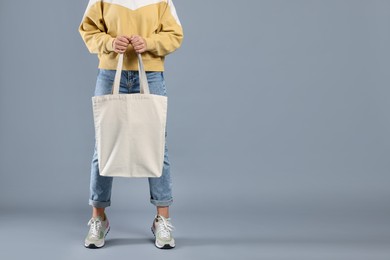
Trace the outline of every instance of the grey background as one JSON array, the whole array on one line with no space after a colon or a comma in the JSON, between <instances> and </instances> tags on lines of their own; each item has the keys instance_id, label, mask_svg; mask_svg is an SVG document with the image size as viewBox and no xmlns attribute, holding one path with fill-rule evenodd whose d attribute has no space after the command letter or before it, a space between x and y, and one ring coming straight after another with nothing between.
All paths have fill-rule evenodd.
<instances>
[{"instance_id":1,"label":"grey background","mask_svg":"<svg viewBox=\"0 0 390 260\"><path fill-rule=\"evenodd\" d=\"M173 259L309 259L390 259L389 161L390 143L389 86L390 50L390 2L375 0L357 1L348 0L311 1L307 0L241 1L174 1L186 35L181 49L167 57L165 74L169 99L168 122L168 145L174 185L174 203L170 210L176 228L177 249L160 252L153 246L149 229L155 210L149 202L148 183L144 180L114 179L112 206L107 210L112 226L105 249L85 250L82 245L90 215L88 202L90 165L94 140L91 102L97 74L97 57L88 52L77 30L88 1L22 1L1 0L0 5L0 175L0 227L2 231L0 256L22 259L28 255L61 259L101 259L109 257L157 257Z\"/></svg>"}]
</instances>

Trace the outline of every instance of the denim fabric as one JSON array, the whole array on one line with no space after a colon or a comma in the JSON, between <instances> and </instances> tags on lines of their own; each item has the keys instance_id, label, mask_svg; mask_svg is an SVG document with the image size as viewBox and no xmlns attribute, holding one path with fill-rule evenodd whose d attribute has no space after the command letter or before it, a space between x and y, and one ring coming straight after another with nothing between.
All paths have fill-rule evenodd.
<instances>
[{"instance_id":1,"label":"denim fabric","mask_svg":"<svg viewBox=\"0 0 390 260\"><path fill-rule=\"evenodd\" d=\"M95 143L94 152L91 165L90 192L89 205L99 208L107 207L111 205L111 193L113 177L100 176L99 173L97 152ZM168 157L167 141L165 144L164 162L161 177L148 178L150 194L150 201L153 205L160 206L167 206L171 205L173 201L172 194L172 182L170 172L170 163ZM95 96L110 94L112 90L112 87L116 70L111 70L99 69L97 79L95 90ZM139 93L140 91L138 71L122 71L120 87L120 93ZM151 94L163 95L166 96L167 94L163 72L146 72ZM167 136L167 130L165 133L165 139Z\"/></svg>"}]
</instances>

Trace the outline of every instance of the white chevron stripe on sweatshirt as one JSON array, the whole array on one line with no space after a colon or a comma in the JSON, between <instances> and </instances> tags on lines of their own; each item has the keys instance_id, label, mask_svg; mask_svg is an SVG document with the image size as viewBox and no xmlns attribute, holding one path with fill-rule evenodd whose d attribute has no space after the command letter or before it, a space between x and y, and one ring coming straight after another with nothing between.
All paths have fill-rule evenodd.
<instances>
[{"instance_id":1,"label":"white chevron stripe on sweatshirt","mask_svg":"<svg viewBox=\"0 0 390 260\"><path fill-rule=\"evenodd\" d=\"M167 3L170 8L171 13L172 15L175 19L178 24L181 25L181 23L176 12L176 10L171 0L90 0L88 4L85 12L83 18L83 20L89 8L94 4L100 1L107 3L120 5L127 8L132 10L136 10L140 8L148 5L155 4L162 2L167 2Z\"/></svg>"}]
</instances>

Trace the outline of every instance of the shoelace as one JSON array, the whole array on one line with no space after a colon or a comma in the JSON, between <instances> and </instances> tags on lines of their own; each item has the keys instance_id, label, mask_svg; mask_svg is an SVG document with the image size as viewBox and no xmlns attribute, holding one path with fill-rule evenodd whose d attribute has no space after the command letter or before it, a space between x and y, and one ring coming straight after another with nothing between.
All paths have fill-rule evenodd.
<instances>
[{"instance_id":1,"label":"shoelace","mask_svg":"<svg viewBox=\"0 0 390 260\"><path fill-rule=\"evenodd\" d=\"M88 226L91 226L90 232L92 237L95 238L99 238L99 231L102 226L102 224L100 220L99 219L95 219L91 218L88 223Z\"/></svg>"},{"instance_id":2,"label":"shoelace","mask_svg":"<svg viewBox=\"0 0 390 260\"><path fill-rule=\"evenodd\" d=\"M161 216L160 215L159 220L157 223L159 232L160 232L161 237L168 238L170 237L170 232L173 231L174 227L167 219Z\"/></svg>"}]
</instances>

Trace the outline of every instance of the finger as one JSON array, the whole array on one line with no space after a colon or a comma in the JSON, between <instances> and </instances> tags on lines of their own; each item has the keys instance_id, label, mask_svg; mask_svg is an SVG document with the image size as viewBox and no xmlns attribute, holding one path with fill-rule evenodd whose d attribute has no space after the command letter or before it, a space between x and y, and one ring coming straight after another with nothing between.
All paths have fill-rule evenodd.
<instances>
[{"instance_id":1,"label":"finger","mask_svg":"<svg viewBox=\"0 0 390 260\"><path fill-rule=\"evenodd\" d=\"M119 35L118 40L125 43L129 43L129 39L125 36L120 36Z\"/></svg>"},{"instance_id":2,"label":"finger","mask_svg":"<svg viewBox=\"0 0 390 260\"><path fill-rule=\"evenodd\" d=\"M142 53L146 51L146 50L147 49L143 48L139 50L136 50L137 53Z\"/></svg>"},{"instance_id":3,"label":"finger","mask_svg":"<svg viewBox=\"0 0 390 260\"><path fill-rule=\"evenodd\" d=\"M127 49L126 48L120 47L117 46L115 49L116 51L123 52Z\"/></svg>"},{"instance_id":4,"label":"finger","mask_svg":"<svg viewBox=\"0 0 390 260\"><path fill-rule=\"evenodd\" d=\"M143 38L137 35L136 35L132 37L131 40L132 41L134 42L143 41Z\"/></svg>"},{"instance_id":5,"label":"finger","mask_svg":"<svg viewBox=\"0 0 390 260\"><path fill-rule=\"evenodd\" d=\"M141 41L137 38L136 38L134 39L130 42L132 45L139 45Z\"/></svg>"},{"instance_id":6,"label":"finger","mask_svg":"<svg viewBox=\"0 0 390 260\"><path fill-rule=\"evenodd\" d=\"M133 44L132 44L134 48L137 47L141 46L144 44L141 42L137 42Z\"/></svg>"},{"instance_id":7,"label":"finger","mask_svg":"<svg viewBox=\"0 0 390 260\"><path fill-rule=\"evenodd\" d=\"M120 42L118 41L116 45L119 47L127 47L128 45L128 43Z\"/></svg>"},{"instance_id":8,"label":"finger","mask_svg":"<svg viewBox=\"0 0 390 260\"><path fill-rule=\"evenodd\" d=\"M135 51L136 50L140 50L145 48L145 46L143 45L137 45L139 46L134 46Z\"/></svg>"},{"instance_id":9,"label":"finger","mask_svg":"<svg viewBox=\"0 0 390 260\"><path fill-rule=\"evenodd\" d=\"M137 40L139 41L134 41L130 43L134 46L141 45L145 45L145 42L141 39Z\"/></svg>"},{"instance_id":10,"label":"finger","mask_svg":"<svg viewBox=\"0 0 390 260\"><path fill-rule=\"evenodd\" d=\"M141 37L137 43L139 43L141 45L145 45L146 44L144 40L143 40Z\"/></svg>"},{"instance_id":11,"label":"finger","mask_svg":"<svg viewBox=\"0 0 390 260\"><path fill-rule=\"evenodd\" d=\"M141 53L145 52L145 49L139 49L141 50L136 50L136 53Z\"/></svg>"},{"instance_id":12,"label":"finger","mask_svg":"<svg viewBox=\"0 0 390 260\"><path fill-rule=\"evenodd\" d=\"M128 46L129 42L126 41L128 40L124 41L118 40L117 43L118 45L123 46Z\"/></svg>"},{"instance_id":13,"label":"finger","mask_svg":"<svg viewBox=\"0 0 390 260\"><path fill-rule=\"evenodd\" d=\"M134 35L131 36L127 38L129 41L129 43L132 43L135 39Z\"/></svg>"}]
</instances>

